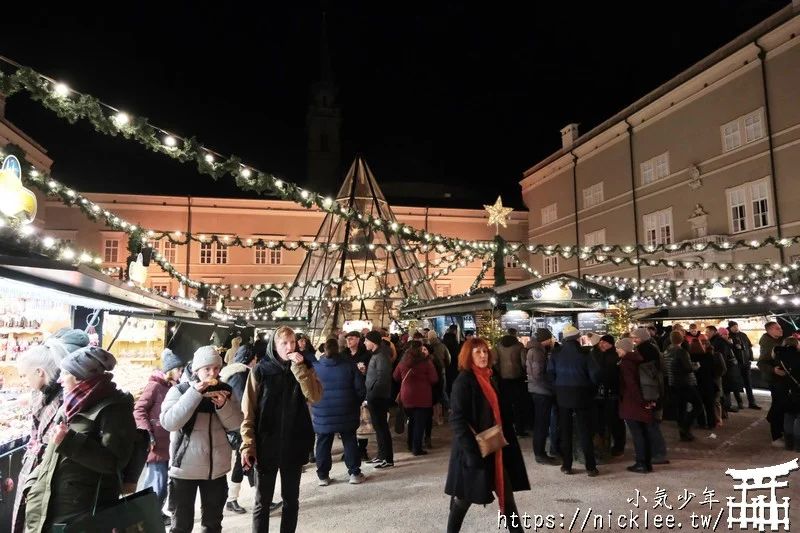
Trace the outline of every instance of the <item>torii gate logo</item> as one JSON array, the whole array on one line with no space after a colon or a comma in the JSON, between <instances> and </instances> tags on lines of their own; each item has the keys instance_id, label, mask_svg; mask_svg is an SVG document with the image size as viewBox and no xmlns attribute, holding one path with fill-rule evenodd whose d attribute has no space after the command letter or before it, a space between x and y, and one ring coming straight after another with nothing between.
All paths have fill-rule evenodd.
<instances>
[{"instance_id":1,"label":"torii gate logo","mask_svg":"<svg viewBox=\"0 0 800 533\"><path fill-rule=\"evenodd\" d=\"M728 529L733 528L734 524L739 524L739 529L765 531L768 525L770 531L778 531L782 525L784 530L789 532L789 497L782 497L780 503L776 496L776 489L788 487L788 481L777 481L777 478L788 476L791 472L800 468L798 458L780 465L742 470L734 469L728 469L725 473L742 484L733 485L735 489L741 491L741 501L735 501L735 497L728 496ZM763 492L757 496L748 495L748 491ZM734 515L735 510L739 511L738 516ZM767 499L766 491L770 497Z\"/></svg>"}]
</instances>

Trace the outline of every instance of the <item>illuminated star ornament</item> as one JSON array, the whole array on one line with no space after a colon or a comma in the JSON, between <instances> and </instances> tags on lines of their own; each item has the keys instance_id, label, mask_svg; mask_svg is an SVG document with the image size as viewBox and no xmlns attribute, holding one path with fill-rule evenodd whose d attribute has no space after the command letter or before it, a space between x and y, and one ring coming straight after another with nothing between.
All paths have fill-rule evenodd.
<instances>
[{"instance_id":1,"label":"illuminated star ornament","mask_svg":"<svg viewBox=\"0 0 800 533\"><path fill-rule=\"evenodd\" d=\"M489 213L489 219L487 225L495 224L496 228L496 231L499 231L499 225L507 227L506 217L514 210L503 206L501 196L498 197L494 205L484 205L484 209Z\"/></svg>"}]
</instances>

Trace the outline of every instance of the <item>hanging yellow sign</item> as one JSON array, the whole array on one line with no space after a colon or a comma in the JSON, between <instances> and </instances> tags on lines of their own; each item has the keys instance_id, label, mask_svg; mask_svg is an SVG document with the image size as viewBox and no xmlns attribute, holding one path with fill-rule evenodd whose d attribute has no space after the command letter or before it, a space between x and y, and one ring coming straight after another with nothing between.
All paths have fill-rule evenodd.
<instances>
[{"instance_id":1,"label":"hanging yellow sign","mask_svg":"<svg viewBox=\"0 0 800 533\"><path fill-rule=\"evenodd\" d=\"M21 178L21 165L15 156L10 155L6 157L0 169L0 213L10 218L16 218L24 224L30 224L34 219L37 212L37 200L34 194L23 186Z\"/></svg>"}]
</instances>

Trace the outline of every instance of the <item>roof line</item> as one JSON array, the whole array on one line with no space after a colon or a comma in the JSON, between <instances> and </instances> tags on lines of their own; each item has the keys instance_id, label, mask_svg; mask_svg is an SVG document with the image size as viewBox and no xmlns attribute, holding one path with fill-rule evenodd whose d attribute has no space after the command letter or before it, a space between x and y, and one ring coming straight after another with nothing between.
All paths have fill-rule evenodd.
<instances>
[{"instance_id":1,"label":"roof line","mask_svg":"<svg viewBox=\"0 0 800 533\"><path fill-rule=\"evenodd\" d=\"M760 23L712 53L605 121L581 136L570 146L559 150L529 169L523 172L523 180L529 176L597 136L627 118L646 107L716 64L740 50L794 17L796 8L789 4Z\"/></svg>"}]
</instances>

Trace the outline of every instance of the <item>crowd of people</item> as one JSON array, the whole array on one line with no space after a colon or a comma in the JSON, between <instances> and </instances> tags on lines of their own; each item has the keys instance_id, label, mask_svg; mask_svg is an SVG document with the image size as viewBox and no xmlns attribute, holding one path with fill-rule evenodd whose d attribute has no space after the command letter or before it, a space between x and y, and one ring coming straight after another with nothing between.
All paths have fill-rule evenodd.
<instances>
[{"instance_id":1,"label":"crowd of people","mask_svg":"<svg viewBox=\"0 0 800 533\"><path fill-rule=\"evenodd\" d=\"M350 484L364 483L363 463L382 470L395 466L388 412L394 408L414 456L425 455L432 446L433 406L445 402L447 374L452 361L448 348L431 330L392 338L386 330L335 333L316 351L307 337L283 326L268 339L261 337L247 343L236 337L227 351L209 345L197 349L188 362L167 348L137 401L113 383L114 355L89 343L89 337L80 330L63 330L18 358L18 369L33 391L31 434L14 512L14 532L48 531L58 524L68 524L116 503L121 495L134 493L143 471L142 488L152 488L160 504L163 522L175 533L193 531L197 493L201 502L201 527L208 533L221 531L224 512L247 513L237 500L245 477L256 490L252 513L253 531L268 531L270 514L281 508L281 532L294 532L298 526L300 477L309 461L315 463L320 486L330 485L333 440L341 438ZM368 436L357 433L367 423L378 446L374 459L367 456ZM279 473L282 502L271 502Z\"/></svg>"},{"instance_id":2,"label":"crowd of people","mask_svg":"<svg viewBox=\"0 0 800 533\"><path fill-rule=\"evenodd\" d=\"M497 502L502 514L517 512L513 492L531 489L518 439L531 436L535 463L560 466L563 473L572 475L574 460L582 462L589 477L599 476L598 463L623 453L629 431L636 457L630 472L645 474L670 461L662 430L665 410L671 413L680 440L693 441L695 428L718 429L730 415L746 407L759 410L749 380L753 349L747 337L733 321L725 328L676 325L661 336L652 328L638 327L618 338L565 327L559 342L548 329L538 329L525 346L512 328L492 346L468 332L460 340L455 325L440 340L433 330L391 337L387 330L337 331L315 350L309 338L286 327L251 342L234 341L228 353L210 345L199 348L188 362L168 349L137 401L111 381L116 361L111 353L89 344L88 336L79 330L63 330L20 356L17 367L33 391L31 439L19 482L13 532L50 530L55 524L68 524L98 507L113 505L121 495L134 492L139 474L145 469L143 487L151 487L159 499L165 523L176 533L193 530L196 495L200 494L203 531L221 531L224 511L247 513L237 500L245 477L255 488L252 531L268 531L270 514L281 508L281 532L298 529L301 475L308 464L315 463L319 487L331 486L332 452L335 439L341 439L348 484L359 485L367 480L363 465L382 470L395 466L389 411L394 413L396 433L406 431L408 450L415 456L425 455L433 446L431 435L434 422L443 423L447 413L453 436L445 492L451 496L447 532L458 532L470 505ZM770 321L761 340L758 365L773 394L768 417L775 445L800 451L800 355L796 336L785 339L779 324ZM368 440L373 433L377 448L374 458L369 456ZM280 473L281 502L271 502Z\"/></svg>"}]
</instances>

